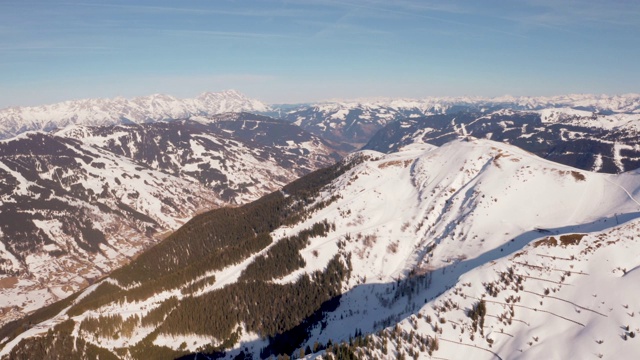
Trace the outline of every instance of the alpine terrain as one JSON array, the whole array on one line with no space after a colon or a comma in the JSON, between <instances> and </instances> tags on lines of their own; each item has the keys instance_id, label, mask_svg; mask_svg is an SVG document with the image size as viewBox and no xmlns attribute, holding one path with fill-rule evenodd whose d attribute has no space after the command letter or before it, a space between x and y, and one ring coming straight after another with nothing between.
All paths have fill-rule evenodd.
<instances>
[{"instance_id":1,"label":"alpine terrain","mask_svg":"<svg viewBox=\"0 0 640 360\"><path fill-rule=\"evenodd\" d=\"M264 358L281 355L310 358L437 358L456 359L625 358L640 351L638 312L639 282L640 173L634 170L616 174L597 173L545 160L513 145L466 135L438 146L416 142L391 153L365 150L350 155L336 165L311 173L258 200L239 207L218 209L196 216L157 245L83 291L7 325L0 332L0 355L10 359L39 358L162 359L208 357Z\"/></svg>"},{"instance_id":2,"label":"alpine terrain","mask_svg":"<svg viewBox=\"0 0 640 360\"><path fill-rule=\"evenodd\" d=\"M640 1L294 0L244 1L3 1L0 9L0 360L408 360L629 360L640 358L640 60Z\"/></svg>"}]
</instances>

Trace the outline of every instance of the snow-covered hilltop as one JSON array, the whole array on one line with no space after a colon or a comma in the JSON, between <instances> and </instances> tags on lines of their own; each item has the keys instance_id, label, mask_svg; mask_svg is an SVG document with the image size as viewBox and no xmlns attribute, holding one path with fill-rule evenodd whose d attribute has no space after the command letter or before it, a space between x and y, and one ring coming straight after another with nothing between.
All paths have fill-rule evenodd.
<instances>
[{"instance_id":1,"label":"snow-covered hilltop","mask_svg":"<svg viewBox=\"0 0 640 360\"><path fill-rule=\"evenodd\" d=\"M640 114L618 114L604 115L566 108L549 109L537 111L527 111L504 109L489 112L471 111L426 116L399 120L386 125L375 134L363 148L388 153L396 151L402 147L414 143L427 143L438 146L462 136L469 136L512 144L543 158L574 167L586 170L610 173L619 173L640 168Z\"/></svg>"},{"instance_id":2,"label":"snow-covered hilltop","mask_svg":"<svg viewBox=\"0 0 640 360\"><path fill-rule=\"evenodd\" d=\"M186 119L195 116L209 116L222 113L247 111L261 113L270 110L269 106L257 100L249 98L233 89L221 92L213 93L208 92L192 99L181 99L168 95L158 94L130 99L121 98L107 99L84 99L34 107L11 107L0 110L0 138L9 138L25 131L42 130L47 131L75 124L81 125L98 126L112 125L126 123L147 123L165 120Z\"/></svg>"}]
</instances>

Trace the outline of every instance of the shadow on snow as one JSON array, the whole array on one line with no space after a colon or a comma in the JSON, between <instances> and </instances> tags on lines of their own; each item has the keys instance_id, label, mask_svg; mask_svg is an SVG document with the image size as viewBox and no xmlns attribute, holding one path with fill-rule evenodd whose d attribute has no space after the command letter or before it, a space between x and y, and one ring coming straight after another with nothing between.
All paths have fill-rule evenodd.
<instances>
[{"instance_id":1,"label":"shadow on snow","mask_svg":"<svg viewBox=\"0 0 640 360\"><path fill-rule=\"evenodd\" d=\"M456 285L460 277L471 270L490 262L516 253L534 240L547 236L580 233L589 233L602 231L639 218L640 212L633 212L600 219L589 223L552 228L531 230L520 234L501 246L488 251L475 258L456 261L423 275L411 274L405 279L389 283L371 283L358 285L347 292L323 303L321 307L295 327L285 332L262 340L240 343L238 348L229 351L209 354L195 353L181 357L180 360L195 359L218 359L222 358L253 359L252 353L259 353L260 359L283 354L291 355L307 341L317 339L329 339L338 343L349 339L358 330L365 334L374 332L408 318L426 304ZM331 337L322 334L328 330Z\"/></svg>"}]
</instances>

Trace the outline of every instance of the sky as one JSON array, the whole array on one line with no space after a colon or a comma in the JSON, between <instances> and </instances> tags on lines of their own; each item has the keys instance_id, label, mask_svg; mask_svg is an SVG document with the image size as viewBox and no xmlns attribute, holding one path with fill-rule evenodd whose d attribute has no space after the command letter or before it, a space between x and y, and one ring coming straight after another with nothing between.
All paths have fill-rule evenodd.
<instances>
[{"instance_id":1,"label":"sky","mask_svg":"<svg viewBox=\"0 0 640 360\"><path fill-rule=\"evenodd\" d=\"M617 94L640 92L640 1L634 0L344 0L182 0L62 1L0 0L0 107L41 105L72 99L122 96L131 97L162 93L184 98L196 96L202 92L232 89L268 103L298 103L340 98L379 97L478 96L543 96L576 93Z\"/></svg>"}]
</instances>

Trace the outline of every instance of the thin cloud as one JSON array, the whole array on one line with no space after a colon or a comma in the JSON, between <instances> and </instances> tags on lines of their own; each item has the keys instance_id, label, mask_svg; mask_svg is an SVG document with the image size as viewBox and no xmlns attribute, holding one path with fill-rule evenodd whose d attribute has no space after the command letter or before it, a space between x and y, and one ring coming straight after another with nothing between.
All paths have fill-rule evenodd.
<instances>
[{"instance_id":1,"label":"thin cloud","mask_svg":"<svg viewBox=\"0 0 640 360\"><path fill-rule=\"evenodd\" d=\"M452 19L453 16L444 16L452 14L468 14L473 11L468 11L461 7L452 5L446 6L438 6L427 3L422 5L418 2L409 1L393 2L371 1L345 1L323 0L314 0L308 2L319 5L338 7L349 9L355 9L360 10L351 13L354 17L369 18L383 17L385 15L391 15L391 17L404 19L411 18L430 20L435 22L453 25L459 28L463 28L486 31L519 38L525 38L525 36L519 33L502 30L496 27L486 26L465 21Z\"/></svg>"},{"instance_id":2,"label":"thin cloud","mask_svg":"<svg viewBox=\"0 0 640 360\"><path fill-rule=\"evenodd\" d=\"M116 49L112 47L96 46L69 46L49 44L24 44L26 45L0 46L0 53L25 53L29 52L38 53L51 53L58 54L62 53L93 52L99 53L100 52L108 52Z\"/></svg>"},{"instance_id":3,"label":"thin cloud","mask_svg":"<svg viewBox=\"0 0 640 360\"><path fill-rule=\"evenodd\" d=\"M301 9L241 9L229 10L221 9L199 8L180 7L158 6L139 5L92 3L66 3L69 5L75 5L89 7L99 7L121 9L135 12L148 13L180 13L202 15L210 15L214 14L219 15L239 16L248 17L299 17L309 15L309 12Z\"/></svg>"},{"instance_id":4,"label":"thin cloud","mask_svg":"<svg viewBox=\"0 0 640 360\"><path fill-rule=\"evenodd\" d=\"M439 2L421 0L417 1L397 0L392 3L393 5L406 11L413 12L419 11L422 12L433 12L457 14L466 14L470 11L468 6L462 6L452 1L437 1ZM389 5L389 1L372 0L368 2L371 5L382 6Z\"/></svg>"},{"instance_id":5,"label":"thin cloud","mask_svg":"<svg viewBox=\"0 0 640 360\"><path fill-rule=\"evenodd\" d=\"M163 33L173 35L201 35L213 37L224 38L239 39L237 38L250 39L297 39L298 37L290 35L270 33L246 32L219 31L203 30L180 30L164 29L166 30L161 30ZM152 31L156 31L155 29Z\"/></svg>"},{"instance_id":6,"label":"thin cloud","mask_svg":"<svg viewBox=\"0 0 640 360\"><path fill-rule=\"evenodd\" d=\"M347 21L347 17L345 16L334 22L311 20L305 20L295 21L299 24L307 27L312 26L320 29L314 33L313 37L323 37L348 33L349 34L365 35L378 36L391 34L391 32L386 30L381 30L378 28L373 28L354 24Z\"/></svg>"},{"instance_id":7,"label":"thin cloud","mask_svg":"<svg viewBox=\"0 0 640 360\"><path fill-rule=\"evenodd\" d=\"M579 33L571 28L576 25L584 26L586 22L594 25L601 24L606 25L640 27L640 2L634 1L586 0L569 0L565 1L551 0L524 0L513 10L512 2L502 0L478 3L470 3L453 0L445 2L440 2L403 0L391 2L372 0L364 2L324 0L317 0L329 4L340 5L366 9L404 16L422 18L441 22L468 28L475 28L518 37L526 37L518 32L506 31L493 27L451 19L450 16L469 15L505 20L514 23L518 23L531 27L538 27L559 30L564 32ZM451 15L446 17L440 15Z\"/></svg>"},{"instance_id":8,"label":"thin cloud","mask_svg":"<svg viewBox=\"0 0 640 360\"><path fill-rule=\"evenodd\" d=\"M524 0L525 11L508 13L504 18L527 25L545 27L561 28L567 30L571 27L589 25L594 26L598 24L618 26L629 26L636 27L640 26L638 19L640 15L640 3L633 1L623 1L577 0L570 1L542 0Z\"/></svg>"}]
</instances>

